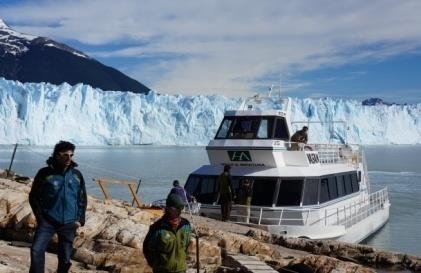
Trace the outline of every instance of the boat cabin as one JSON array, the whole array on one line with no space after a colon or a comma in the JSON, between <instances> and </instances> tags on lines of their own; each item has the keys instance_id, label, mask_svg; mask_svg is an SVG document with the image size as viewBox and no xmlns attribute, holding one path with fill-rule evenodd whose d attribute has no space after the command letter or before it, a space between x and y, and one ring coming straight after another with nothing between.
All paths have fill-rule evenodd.
<instances>
[{"instance_id":1,"label":"boat cabin","mask_svg":"<svg viewBox=\"0 0 421 273\"><path fill-rule=\"evenodd\" d=\"M253 193L251 201L251 205L256 206L273 207L304 206L325 204L332 201L337 201L342 198L346 198L355 193L359 192L359 183L361 180L361 174L356 171L350 171L346 172L338 173L316 177L278 177L246 176L252 179L253 183ZM217 181L218 175L208 175L200 174L201 170L190 175L186 183L185 188L188 193L196 197L197 201L204 204L218 204L218 188ZM234 191L237 196L244 176L233 175L232 180Z\"/></svg>"}]
</instances>

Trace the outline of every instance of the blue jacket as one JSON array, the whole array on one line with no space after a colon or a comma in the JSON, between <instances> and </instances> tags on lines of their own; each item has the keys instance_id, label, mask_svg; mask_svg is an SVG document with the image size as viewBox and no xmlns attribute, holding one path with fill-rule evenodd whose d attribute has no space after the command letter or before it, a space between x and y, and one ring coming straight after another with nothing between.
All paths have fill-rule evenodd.
<instances>
[{"instance_id":1,"label":"blue jacket","mask_svg":"<svg viewBox=\"0 0 421 273\"><path fill-rule=\"evenodd\" d=\"M85 214L87 203L87 199L85 182L80 171L74 168L78 165L74 161L64 173L54 167L54 159L50 158L47 162L50 166L40 169L34 179L29 196L29 202L38 221L42 216L54 224L66 224L79 221L83 227L85 221Z\"/></svg>"}]
</instances>

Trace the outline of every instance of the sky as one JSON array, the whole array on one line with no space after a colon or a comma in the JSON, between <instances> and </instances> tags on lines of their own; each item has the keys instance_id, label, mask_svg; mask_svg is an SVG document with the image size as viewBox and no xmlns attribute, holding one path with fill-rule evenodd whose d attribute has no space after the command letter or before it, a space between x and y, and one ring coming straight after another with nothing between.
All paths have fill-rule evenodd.
<instances>
[{"instance_id":1,"label":"sky","mask_svg":"<svg viewBox=\"0 0 421 273\"><path fill-rule=\"evenodd\" d=\"M361 100L372 97L378 97L388 102L407 103L421 103L421 15L421 0L346 0L342 1L328 0L309 1L299 0L229 0L167 0L100 0L53 0L26 1L22 0L0 0L0 17L15 30L25 33L48 37L76 48L105 64L119 70L160 93L189 95L210 94L221 94L229 97L246 96L266 92L272 84L281 86L282 95L296 97L341 97Z\"/></svg>"}]
</instances>

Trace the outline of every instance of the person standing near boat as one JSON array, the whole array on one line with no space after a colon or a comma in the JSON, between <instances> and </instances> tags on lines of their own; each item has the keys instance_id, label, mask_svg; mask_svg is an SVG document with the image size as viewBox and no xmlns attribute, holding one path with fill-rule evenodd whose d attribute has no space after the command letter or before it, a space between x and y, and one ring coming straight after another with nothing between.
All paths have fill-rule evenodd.
<instances>
[{"instance_id":1,"label":"person standing near boat","mask_svg":"<svg viewBox=\"0 0 421 273\"><path fill-rule=\"evenodd\" d=\"M218 178L217 182L219 191L219 199L221 206L221 221L225 221L229 220L232 206L232 200L235 198L233 189L232 185L232 181L231 177L230 172L231 167L229 165L225 165L223 171Z\"/></svg>"},{"instance_id":2,"label":"person standing near boat","mask_svg":"<svg viewBox=\"0 0 421 273\"><path fill-rule=\"evenodd\" d=\"M193 196L186 192L184 188L180 186L180 184L178 180L174 180L173 183L173 187L170 192L169 195L172 194L176 194L180 196L182 200L186 203L189 202L194 202L195 200L195 198Z\"/></svg>"},{"instance_id":3,"label":"person standing near boat","mask_svg":"<svg viewBox=\"0 0 421 273\"><path fill-rule=\"evenodd\" d=\"M246 223L249 223L250 215L250 209L253 192L253 182L252 178L247 177L243 179L238 192L237 196L237 200L238 204L245 206L244 208L245 220Z\"/></svg>"},{"instance_id":4,"label":"person standing near boat","mask_svg":"<svg viewBox=\"0 0 421 273\"><path fill-rule=\"evenodd\" d=\"M187 267L186 260L188 254L187 250L190 243L191 226L188 220L181 217L181 213L186 204L180 196L176 194L170 194L166 200L166 205L164 215L157 221L151 225L143 243L143 252L148 264L152 267L154 273L176 273L186 272Z\"/></svg>"},{"instance_id":5,"label":"person standing near boat","mask_svg":"<svg viewBox=\"0 0 421 273\"><path fill-rule=\"evenodd\" d=\"M30 273L44 273L45 263L45 253L49 242L56 232L58 236L58 273L68 272L71 266L70 258L74 246L72 246L77 228L84 225L87 202L86 188L84 179L80 171L76 169L77 165L72 159L75 149L75 145L66 141L61 141L54 146L53 154L47 161L48 166L39 170L34 179L29 196L29 201L32 209L37 221L37 226L33 240L31 250L31 258Z\"/></svg>"}]
</instances>

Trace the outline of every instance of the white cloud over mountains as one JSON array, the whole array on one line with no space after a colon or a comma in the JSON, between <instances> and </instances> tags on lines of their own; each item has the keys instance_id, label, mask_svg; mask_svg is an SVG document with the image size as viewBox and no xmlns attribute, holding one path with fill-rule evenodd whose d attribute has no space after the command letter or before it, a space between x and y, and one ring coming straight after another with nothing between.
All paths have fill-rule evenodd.
<instances>
[{"instance_id":1,"label":"white cloud over mountains","mask_svg":"<svg viewBox=\"0 0 421 273\"><path fill-rule=\"evenodd\" d=\"M356 0L352 1L281 1L277 0L257 1L224 0L210 1L197 0L173 1L156 0L152 1L74 0L70 1L28 1L0 7L0 16L16 25L15 29L37 35L48 36L60 41L73 40L92 45L113 45L110 49L89 53L96 57L116 57L139 58L139 64L130 67L128 73L140 81L149 83L150 87L161 92L190 94L207 93L220 93L230 96L245 95L268 78L275 79L281 74L286 77L295 71L309 70L363 60L384 58L417 50L421 45L421 1L414 0L396 1L387 0L371 1ZM142 63L146 57L148 63Z\"/></svg>"}]
</instances>

